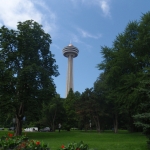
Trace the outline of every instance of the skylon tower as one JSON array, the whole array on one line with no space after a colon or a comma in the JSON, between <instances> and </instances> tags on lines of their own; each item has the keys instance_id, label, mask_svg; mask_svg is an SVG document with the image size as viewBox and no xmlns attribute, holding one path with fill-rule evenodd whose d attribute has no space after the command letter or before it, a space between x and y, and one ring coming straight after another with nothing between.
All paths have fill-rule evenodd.
<instances>
[{"instance_id":1,"label":"skylon tower","mask_svg":"<svg viewBox=\"0 0 150 150\"><path fill-rule=\"evenodd\" d=\"M79 50L71 44L67 45L69 46L64 47L63 51L63 55L68 58L68 64L67 77L66 92L66 97L67 97L69 90L72 88L73 91L73 58L74 58L78 56Z\"/></svg>"}]
</instances>

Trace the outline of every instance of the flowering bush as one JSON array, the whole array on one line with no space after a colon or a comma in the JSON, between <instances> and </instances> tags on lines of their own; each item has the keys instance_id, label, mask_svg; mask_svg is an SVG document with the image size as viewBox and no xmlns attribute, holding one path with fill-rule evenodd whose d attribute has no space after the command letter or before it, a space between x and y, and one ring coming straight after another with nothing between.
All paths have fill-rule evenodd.
<instances>
[{"instance_id":1,"label":"flowering bush","mask_svg":"<svg viewBox=\"0 0 150 150\"><path fill-rule=\"evenodd\" d=\"M83 141L82 141L78 143L69 143L67 146L63 145L62 144L61 149L58 150L92 150L88 148L90 147L88 145L83 143Z\"/></svg>"},{"instance_id":2,"label":"flowering bush","mask_svg":"<svg viewBox=\"0 0 150 150\"><path fill-rule=\"evenodd\" d=\"M49 150L49 149L46 144L39 142L41 141L29 140L27 136L26 138L26 135L20 136L15 136L11 133L8 133L8 135L2 136L0 140L0 150L10 150L8 149L13 150Z\"/></svg>"}]
</instances>

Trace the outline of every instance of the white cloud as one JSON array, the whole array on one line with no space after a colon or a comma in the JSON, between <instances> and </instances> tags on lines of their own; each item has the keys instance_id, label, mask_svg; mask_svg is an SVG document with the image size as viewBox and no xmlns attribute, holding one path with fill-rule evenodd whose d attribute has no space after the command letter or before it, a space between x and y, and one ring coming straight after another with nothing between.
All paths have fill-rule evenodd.
<instances>
[{"instance_id":1,"label":"white cloud","mask_svg":"<svg viewBox=\"0 0 150 150\"><path fill-rule=\"evenodd\" d=\"M28 0L26 0L26 2L21 1L23 0L15 0L11 1L7 0L1 0L0 11L1 9L0 13L0 17L2 24L3 24L10 27L15 28L16 28L16 26L17 22L21 21L30 20L28 19L33 19L39 22L41 22L41 15L35 8L33 3Z\"/></svg>"},{"instance_id":2,"label":"white cloud","mask_svg":"<svg viewBox=\"0 0 150 150\"><path fill-rule=\"evenodd\" d=\"M79 36L75 34L71 33L70 35L71 39L71 42L74 46L74 43L76 43L80 45L81 47L81 45L85 48L83 50L90 52L92 51L93 46L88 44L80 39L80 36Z\"/></svg>"},{"instance_id":3,"label":"white cloud","mask_svg":"<svg viewBox=\"0 0 150 150\"><path fill-rule=\"evenodd\" d=\"M104 16L106 16L110 17L111 16L110 13L110 0L93 0L89 2L92 2L90 3L96 6L99 6L100 7L102 11ZM85 2L84 3L87 1L83 0L81 0Z\"/></svg>"},{"instance_id":4,"label":"white cloud","mask_svg":"<svg viewBox=\"0 0 150 150\"><path fill-rule=\"evenodd\" d=\"M103 12L105 16L110 16L110 10L109 3L108 2L110 1L106 0L99 0L99 5Z\"/></svg>"},{"instance_id":5,"label":"white cloud","mask_svg":"<svg viewBox=\"0 0 150 150\"><path fill-rule=\"evenodd\" d=\"M77 2L80 3L81 3L85 5L92 6L96 6L100 7L101 11L102 9L103 15L107 17L107 16L110 17L111 16L110 11L110 1L112 0L71 0L75 6L76 4L77 6Z\"/></svg>"},{"instance_id":6,"label":"white cloud","mask_svg":"<svg viewBox=\"0 0 150 150\"><path fill-rule=\"evenodd\" d=\"M44 30L46 30L46 32L50 32L55 30L56 29L56 25L55 22L56 18L55 14L51 12L48 8L45 3L44 3L40 0L24 0L26 1L20 0L1 0L0 10L0 25L4 25L10 28L12 28L16 29L16 26L19 21L24 22L22 21L31 20L31 19L43 25ZM51 19L51 22L49 24L46 20L49 18L50 21ZM44 13L40 10L43 10L47 12L48 13Z\"/></svg>"},{"instance_id":7,"label":"white cloud","mask_svg":"<svg viewBox=\"0 0 150 150\"><path fill-rule=\"evenodd\" d=\"M72 38L71 42L80 43L82 43L78 36L74 34L72 34L71 38L72 36Z\"/></svg>"},{"instance_id":8,"label":"white cloud","mask_svg":"<svg viewBox=\"0 0 150 150\"><path fill-rule=\"evenodd\" d=\"M81 35L83 38L90 38L97 39L101 37L101 34L94 35L89 33L89 32L86 31L80 28L77 28L77 30Z\"/></svg>"}]
</instances>

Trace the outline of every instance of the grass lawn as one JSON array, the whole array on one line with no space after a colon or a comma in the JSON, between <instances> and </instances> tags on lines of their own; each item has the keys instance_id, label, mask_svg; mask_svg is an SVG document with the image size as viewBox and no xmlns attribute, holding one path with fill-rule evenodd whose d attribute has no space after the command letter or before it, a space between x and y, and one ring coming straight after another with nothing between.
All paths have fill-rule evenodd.
<instances>
[{"instance_id":1,"label":"grass lawn","mask_svg":"<svg viewBox=\"0 0 150 150\"><path fill-rule=\"evenodd\" d=\"M88 144L90 148L94 148L97 150L147 150L146 140L147 142L147 140L145 136L141 133L130 133L127 131L120 131L116 134L115 134L111 131L105 131L101 133L97 133L96 131L86 131L88 132L75 130L73 131L68 132L66 131L62 131L59 133L58 131L54 132L23 132L23 134L26 133L29 138L32 139L38 140L47 144L48 144L51 150L56 150L61 147L62 144L66 145L71 142L78 142L82 141L86 144ZM4 135L5 134L9 132L7 131L0 131L0 136Z\"/></svg>"}]
</instances>

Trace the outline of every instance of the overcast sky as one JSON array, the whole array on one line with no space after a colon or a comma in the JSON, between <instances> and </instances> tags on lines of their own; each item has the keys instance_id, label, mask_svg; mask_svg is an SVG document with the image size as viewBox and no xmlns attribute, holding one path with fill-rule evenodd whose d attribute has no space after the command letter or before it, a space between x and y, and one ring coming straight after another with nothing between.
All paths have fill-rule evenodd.
<instances>
[{"instance_id":1,"label":"overcast sky","mask_svg":"<svg viewBox=\"0 0 150 150\"><path fill-rule=\"evenodd\" d=\"M71 42L73 45L79 49L79 55L74 60L74 91L79 91L81 94L87 88L91 88L99 75L102 72L96 68L97 64L101 63L103 59L101 53L101 46L106 46L111 47L115 39L118 34L123 32L128 23L135 20L139 21L142 15L150 10L150 0L0 0L0 26L4 25L10 28L16 29L17 22L21 21L22 22L31 19L36 21L43 26L44 31L51 35L52 40L51 51L55 55L56 63L59 67L59 71L60 75L54 79L57 89L57 93L61 95L61 97L65 97L66 87L67 63L67 58L62 55L62 49L66 46Z\"/></svg>"}]
</instances>

